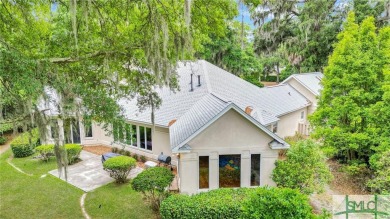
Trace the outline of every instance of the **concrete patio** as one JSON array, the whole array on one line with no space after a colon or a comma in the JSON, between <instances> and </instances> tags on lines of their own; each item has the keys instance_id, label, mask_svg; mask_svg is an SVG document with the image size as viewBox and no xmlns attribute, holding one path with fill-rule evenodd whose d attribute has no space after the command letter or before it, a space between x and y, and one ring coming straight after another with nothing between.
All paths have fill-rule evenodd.
<instances>
[{"instance_id":1,"label":"concrete patio","mask_svg":"<svg viewBox=\"0 0 390 219\"><path fill-rule=\"evenodd\" d=\"M97 155L83 150L80 155L81 161L73 165L68 166L67 182L72 185L86 192L88 192L114 181L114 179L110 177L108 171L103 170L103 166L101 160L101 155ZM135 167L130 173L128 178L133 178L137 176L143 169L139 167ZM57 169L49 172L52 175L61 179L65 181L63 174L60 178Z\"/></svg>"}]
</instances>

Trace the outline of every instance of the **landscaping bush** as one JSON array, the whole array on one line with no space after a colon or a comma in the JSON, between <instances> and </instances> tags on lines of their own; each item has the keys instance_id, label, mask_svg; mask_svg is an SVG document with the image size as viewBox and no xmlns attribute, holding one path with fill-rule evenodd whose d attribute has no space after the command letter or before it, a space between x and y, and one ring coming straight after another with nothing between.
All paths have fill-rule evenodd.
<instances>
[{"instance_id":1,"label":"landscaping bush","mask_svg":"<svg viewBox=\"0 0 390 219\"><path fill-rule=\"evenodd\" d=\"M132 169L136 166L136 162L133 158L125 156L119 156L108 159L103 164L104 169L108 171L109 172L111 177L115 179L117 183L122 183L126 182L126 179L131 170Z\"/></svg>"},{"instance_id":2,"label":"landscaping bush","mask_svg":"<svg viewBox=\"0 0 390 219\"><path fill-rule=\"evenodd\" d=\"M39 139L39 134L38 129L33 129L32 131L31 129L31 134L30 136L30 132L26 132L20 135L13 140L10 145L14 156L19 158L22 157L26 157L32 155L34 152L34 148L38 145Z\"/></svg>"},{"instance_id":3,"label":"landscaping bush","mask_svg":"<svg viewBox=\"0 0 390 219\"><path fill-rule=\"evenodd\" d=\"M132 157L137 161L138 161L138 155L134 153L133 155L132 153Z\"/></svg>"},{"instance_id":4,"label":"landscaping bush","mask_svg":"<svg viewBox=\"0 0 390 219\"><path fill-rule=\"evenodd\" d=\"M54 145L41 145L37 147L36 146L35 151L41 155L41 159L45 161L48 161L50 157L50 156L54 155Z\"/></svg>"},{"instance_id":5,"label":"landscaping bush","mask_svg":"<svg viewBox=\"0 0 390 219\"><path fill-rule=\"evenodd\" d=\"M68 164L72 164L78 159L80 154L82 150L82 146L81 146L78 144L65 144L65 147L67 155Z\"/></svg>"},{"instance_id":6,"label":"landscaping bush","mask_svg":"<svg viewBox=\"0 0 390 219\"><path fill-rule=\"evenodd\" d=\"M0 136L0 145L4 145L5 144L7 140L6 137L2 136Z\"/></svg>"},{"instance_id":7,"label":"landscaping bush","mask_svg":"<svg viewBox=\"0 0 390 219\"><path fill-rule=\"evenodd\" d=\"M298 189L303 193L308 194L315 192L322 192L325 185L331 181L332 175L326 163L326 159L318 144L310 140L304 140L306 141L301 141L291 146L286 155L288 159L284 160L280 160L276 161L276 166L272 174L272 178L279 187Z\"/></svg>"},{"instance_id":8,"label":"landscaping bush","mask_svg":"<svg viewBox=\"0 0 390 219\"><path fill-rule=\"evenodd\" d=\"M233 189L222 188L191 196L183 195L179 194L170 196L162 202L160 210L161 217L164 219L197 218L241 218L242 214L241 207L241 203L251 190L245 188Z\"/></svg>"},{"instance_id":9,"label":"landscaping bush","mask_svg":"<svg viewBox=\"0 0 390 219\"><path fill-rule=\"evenodd\" d=\"M126 151L127 150L121 149L119 150L119 154L124 155L125 155Z\"/></svg>"},{"instance_id":10,"label":"landscaping bush","mask_svg":"<svg viewBox=\"0 0 390 219\"><path fill-rule=\"evenodd\" d=\"M141 155L140 158L141 163L142 162L146 162L146 160L147 160L145 156Z\"/></svg>"},{"instance_id":11,"label":"landscaping bush","mask_svg":"<svg viewBox=\"0 0 390 219\"><path fill-rule=\"evenodd\" d=\"M368 181L367 185L371 190L372 192L376 193L389 195L390 193L390 150L387 151L378 153L370 158L370 162L371 166L374 171L374 178Z\"/></svg>"},{"instance_id":12,"label":"landscaping bush","mask_svg":"<svg viewBox=\"0 0 390 219\"><path fill-rule=\"evenodd\" d=\"M144 170L146 171L141 172L138 176L134 178L132 182L132 186L135 191L142 192L145 197L150 203L153 209L157 211L159 210L162 200L168 196L167 188L171 183L174 177L171 171L163 167L154 167Z\"/></svg>"},{"instance_id":13,"label":"landscaping bush","mask_svg":"<svg viewBox=\"0 0 390 219\"><path fill-rule=\"evenodd\" d=\"M253 190L247 198L243 201L242 206L242 214L241 218L249 219L268 218L278 218L282 219L287 218L315 218L314 214L312 212L312 208L309 204L309 200L307 196L301 193L297 190L286 188L259 188Z\"/></svg>"},{"instance_id":14,"label":"landscaping bush","mask_svg":"<svg viewBox=\"0 0 390 219\"><path fill-rule=\"evenodd\" d=\"M125 151L124 155L127 156L131 157L129 156L131 156L131 152L129 151Z\"/></svg>"},{"instance_id":15,"label":"landscaping bush","mask_svg":"<svg viewBox=\"0 0 390 219\"><path fill-rule=\"evenodd\" d=\"M120 149L116 147L112 147L112 151L113 153L117 153L119 150Z\"/></svg>"},{"instance_id":16,"label":"landscaping bush","mask_svg":"<svg viewBox=\"0 0 390 219\"><path fill-rule=\"evenodd\" d=\"M261 187L257 188L248 188L230 189L226 188L218 189L203 193L191 196L183 195L179 194L170 196L162 202L160 210L161 217L164 219L199 218L281 218L313 218L312 210L307 197L303 194L299 193L299 191L285 188L268 188Z\"/></svg>"}]
</instances>

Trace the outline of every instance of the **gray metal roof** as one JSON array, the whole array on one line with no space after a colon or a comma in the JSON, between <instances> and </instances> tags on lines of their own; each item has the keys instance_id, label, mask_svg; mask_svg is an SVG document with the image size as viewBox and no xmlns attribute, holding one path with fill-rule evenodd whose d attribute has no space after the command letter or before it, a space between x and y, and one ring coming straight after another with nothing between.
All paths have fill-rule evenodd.
<instances>
[{"instance_id":1,"label":"gray metal roof","mask_svg":"<svg viewBox=\"0 0 390 219\"><path fill-rule=\"evenodd\" d=\"M320 72L311 72L313 73L308 73L294 74L290 76L285 80L282 83L282 84L286 84L286 82L293 78L295 79L305 87L311 92L315 95L317 96L319 95L321 90L322 90L322 86L320 83L324 75Z\"/></svg>"},{"instance_id":2,"label":"gray metal roof","mask_svg":"<svg viewBox=\"0 0 390 219\"><path fill-rule=\"evenodd\" d=\"M270 144L271 148L275 149L288 148L289 146L286 142L276 135L269 130L256 119L248 115L240 108L232 102L227 102L221 99L213 94L206 95L200 100L189 110L177 120L174 124L170 126L170 141L173 152L187 151L192 148L187 144L192 138L200 133L217 119L219 118L229 110L234 109L257 126L266 133L275 139L277 143Z\"/></svg>"},{"instance_id":3,"label":"gray metal roof","mask_svg":"<svg viewBox=\"0 0 390 219\"><path fill-rule=\"evenodd\" d=\"M173 148L179 145L198 130L206 124L216 116L227 107L230 103L224 101L212 94L207 94L200 100L190 109L177 120L170 128L170 143Z\"/></svg>"},{"instance_id":4,"label":"gray metal roof","mask_svg":"<svg viewBox=\"0 0 390 219\"><path fill-rule=\"evenodd\" d=\"M162 104L159 109L155 111L155 125L167 127L169 122L174 119L178 119L185 113L193 107L195 103L208 94L214 94L226 102L231 101L243 110L250 105L257 114L252 116L262 124L267 125L279 120L278 116L300 109L310 104L309 101L289 85L281 85L273 87L260 88L204 60L200 60L195 62L183 62L179 63L177 68L180 90L174 93L168 88L157 88L156 90L162 99ZM140 112L136 103L136 97L132 100L123 99L119 101L124 110L126 118L131 121L136 121L144 123L151 123L151 113L150 109ZM193 78L194 90L190 92L190 81L191 73L194 74ZM201 86L197 86L198 82L197 75L200 75L201 82Z\"/></svg>"}]
</instances>

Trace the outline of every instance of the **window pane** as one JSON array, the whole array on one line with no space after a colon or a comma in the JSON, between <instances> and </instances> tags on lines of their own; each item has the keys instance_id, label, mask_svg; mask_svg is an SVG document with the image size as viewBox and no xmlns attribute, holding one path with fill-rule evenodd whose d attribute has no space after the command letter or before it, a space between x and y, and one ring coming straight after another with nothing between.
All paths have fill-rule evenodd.
<instances>
[{"instance_id":1,"label":"window pane","mask_svg":"<svg viewBox=\"0 0 390 219\"><path fill-rule=\"evenodd\" d=\"M260 158L261 160L260 154L251 154L251 186L260 186Z\"/></svg>"},{"instance_id":2,"label":"window pane","mask_svg":"<svg viewBox=\"0 0 390 219\"><path fill-rule=\"evenodd\" d=\"M85 122L84 120L84 125L85 137L93 137L92 130L92 122L87 120Z\"/></svg>"},{"instance_id":3,"label":"window pane","mask_svg":"<svg viewBox=\"0 0 390 219\"><path fill-rule=\"evenodd\" d=\"M151 128L146 127L146 138L147 150L152 150L152 135Z\"/></svg>"},{"instance_id":4,"label":"window pane","mask_svg":"<svg viewBox=\"0 0 390 219\"><path fill-rule=\"evenodd\" d=\"M118 130L118 123L114 122L113 125L113 134L114 140L116 143L119 139L119 137L118 133L119 135Z\"/></svg>"},{"instance_id":5,"label":"window pane","mask_svg":"<svg viewBox=\"0 0 390 219\"><path fill-rule=\"evenodd\" d=\"M131 145L132 134L131 131L131 126L130 124L126 124L125 127L125 135L126 143L127 145Z\"/></svg>"},{"instance_id":6,"label":"window pane","mask_svg":"<svg viewBox=\"0 0 390 219\"><path fill-rule=\"evenodd\" d=\"M136 147L137 147L137 132L136 125L132 125L131 127L132 141L132 145Z\"/></svg>"},{"instance_id":7,"label":"window pane","mask_svg":"<svg viewBox=\"0 0 390 219\"><path fill-rule=\"evenodd\" d=\"M241 159L241 155L220 155L219 158L219 186L220 188L227 187L240 187L240 179Z\"/></svg>"},{"instance_id":8,"label":"window pane","mask_svg":"<svg viewBox=\"0 0 390 219\"><path fill-rule=\"evenodd\" d=\"M199 187L200 189L205 188L209 188L209 156L199 156Z\"/></svg>"},{"instance_id":9,"label":"window pane","mask_svg":"<svg viewBox=\"0 0 390 219\"><path fill-rule=\"evenodd\" d=\"M139 126L140 136L140 147L144 149L145 149L145 139L146 141L145 136L145 128L143 126Z\"/></svg>"},{"instance_id":10,"label":"window pane","mask_svg":"<svg viewBox=\"0 0 390 219\"><path fill-rule=\"evenodd\" d=\"M124 133L124 128L122 123L119 123L118 128L118 133L119 141L123 143L125 142Z\"/></svg>"}]
</instances>

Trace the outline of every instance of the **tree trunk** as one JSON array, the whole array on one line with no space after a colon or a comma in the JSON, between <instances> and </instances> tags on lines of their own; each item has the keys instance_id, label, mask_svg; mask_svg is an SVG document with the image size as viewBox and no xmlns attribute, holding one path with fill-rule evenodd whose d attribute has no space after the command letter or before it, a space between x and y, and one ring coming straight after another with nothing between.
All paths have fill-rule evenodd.
<instances>
[{"instance_id":1,"label":"tree trunk","mask_svg":"<svg viewBox=\"0 0 390 219\"><path fill-rule=\"evenodd\" d=\"M279 79L280 81L279 77L280 75L279 68L279 63L276 64L277 70L277 82L279 85Z\"/></svg>"}]
</instances>

